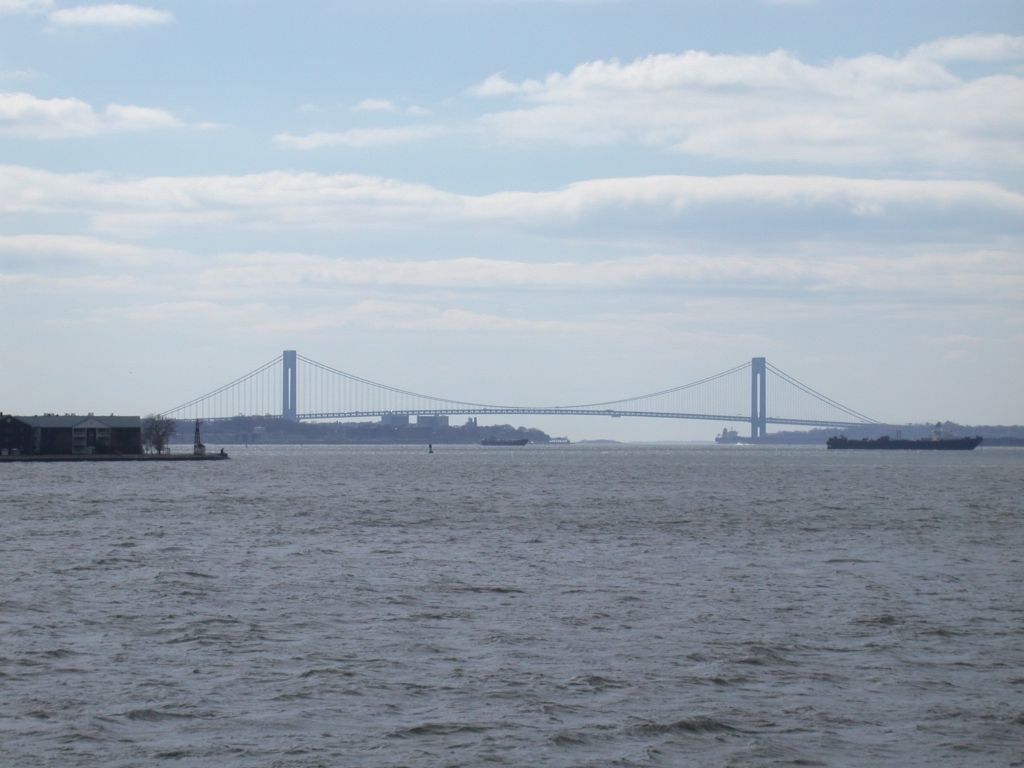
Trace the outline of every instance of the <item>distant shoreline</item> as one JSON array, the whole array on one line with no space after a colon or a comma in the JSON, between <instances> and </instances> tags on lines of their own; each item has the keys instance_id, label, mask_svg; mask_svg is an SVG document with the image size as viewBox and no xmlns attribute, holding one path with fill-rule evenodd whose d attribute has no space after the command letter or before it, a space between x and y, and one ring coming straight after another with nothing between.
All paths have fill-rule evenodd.
<instances>
[{"instance_id":1,"label":"distant shoreline","mask_svg":"<svg viewBox=\"0 0 1024 768\"><path fill-rule=\"evenodd\" d=\"M0 463L22 463L91 462L169 462L196 461L221 461L230 458L227 453L215 453L202 455L182 454L66 454L0 456Z\"/></svg>"}]
</instances>

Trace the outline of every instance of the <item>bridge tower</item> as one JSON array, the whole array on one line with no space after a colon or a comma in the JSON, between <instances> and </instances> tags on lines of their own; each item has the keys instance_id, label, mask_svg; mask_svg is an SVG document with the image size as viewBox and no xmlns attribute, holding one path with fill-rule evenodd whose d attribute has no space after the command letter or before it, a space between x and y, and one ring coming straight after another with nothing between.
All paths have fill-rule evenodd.
<instances>
[{"instance_id":1,"label":"bridge tower","mask_svg":"<svg viewBox=\"0 0 1024 768\"><path fill-rule=\"evenodd\" d=\"M751 428L751 438L758 438L766 436L766 357L754 357L751 362L751 414L750 418Z\"/></svg>"},{"instance_id":2,"label":"bridge tower","mask_svg":"<svg viewBox=\"0 0 1024 768\"><path fill-rule=\"evenodd\" d=\"M282 418L287 421L297 422L297 354L295 350L285 350L282 354L282 369L283 373L282 386Z\"/></svg>"}]
</instances>

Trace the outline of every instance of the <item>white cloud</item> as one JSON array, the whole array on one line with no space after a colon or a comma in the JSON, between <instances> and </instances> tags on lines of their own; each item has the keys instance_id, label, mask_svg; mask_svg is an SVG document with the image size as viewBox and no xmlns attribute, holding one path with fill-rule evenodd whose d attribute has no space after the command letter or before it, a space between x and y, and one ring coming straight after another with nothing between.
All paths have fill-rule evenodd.
<instances>
[{"instance_id":1,"label":"white cloud","mask_svg":"<svg viewBox=\"0 0 1024 768\"><path fill-rule=\"evenodd\" d=\"M0 134L35 139L51 139L90 136L112 133L137 132L179 127L184 125L168 111L154 108L112 104L99 113L90 104L75 98L39 98L24 92L0 92Z\"/></svg>"},{"instance_id":2,"label":"white cloud","mask_svg":"<svg viewBox=\"0 0 1024 768\"><path fill-rule=\"evenodd\" d=\"M129 275L92 275L58 276L36 273L5 274L0 271L0 287L9 286L17 289L19 296L29 296L40 297L44 302L58 295L79 297L87 295L112 296L137 296L143 285L135 278Z\"/></svg>"},{"instance_id":3,"label":"white cloud","mask_svg":"<svg viewBox=\"0 0 1024 768\"><path fill-rule=\"evenodd\" d=\"M358 112L383 112L392 113L397 111L395 104L389 100L376 98L367 98L354 105L351 110Z\"/></svg>"},{"instance_id":4,"label":"white cloud","mask_svg":"<svg viewBox=\"0 0 1024 768\"><path fill-rule=\"evenodd\" d=\"M196 300L186 301L159 301L116 308L104 307L94 312L94 319L102 321L129 321L133 323L151 323L165 325L183 321L209 323L232 323L240 327L255 328L260 318L266 315L266 306L259 304L251 305L226 306L219 302Z\"/></svg>"},{"instance_id":5,"label":"white cloud","mask_svg":"<svg viewBox=\"0 0 1024 768\"><path fill-rule=\"evenodd\" d=\"M528 80L518 83L506 79L503 74L497 73L490 76L480 83L470 88L466 91L472 95L484 97L522 94L540 91L543 87L540 83L534 80Z\"/></svg>"},{"instance_id":6,"label":"white cloud","mask_svg":"<svg viewBox=\"0 0 1024 768\"><path fill-rule=\"evenodd\" d=\"M32 70L19 69L15 70L0 70L0 81L14 81L34 79L39 76L38 73Z\"/></svg>"},{"instance_id":7,"label":"white cloud","mask_svg":"<svg viewBox=\"0 0 1024 768\"><path fill-rule=\"evenodd\" d=\"M355 128L340 132L315 132L303 135L284 133L275 136L274 141L277 145L287 149L310 150L336 146L355 148L365 148L397 145L422 141L440 134L442 130L439 126L424 125L381 128Z\"/></svg>"},{"instance_id":8,"label":"white cloud","mask_svg":"<svg viewBox=\"0 0 1024 768\"><path fill-rule=\"evenodd\" d=\"M766 231L789 225L795 231L861 229L872 234L883 224L898 231L929 229L944 236L964 228L972 231L978 216L985 215L989 232L1017 232L1024 217L1024 195L988 181L860 179L829 176L659 176L589 180L547 192L503 192L480 195L460 195L424 185L362 175L273 172L236 176L193 176L122 179L99 174L62 174L19 166L0 166L0 215L35 213L73 213L90 217L95 228L111 232L173 232L179 228L215 227L283 231L307 229L332 231L404 226L498 224L513 228L593 235L608 229L634 234L662 230L693 238L701 233L721 239L743 237L763 238ZM723 231L723 220L733 224Z\"/></svg>"},{"instance_id":9,"label":"white cloud","mask_svg":"<svg viewBox=\"0 0 1024 768\"><path fill-rule=\"evenodd\" d=\"M514 82L497 73L469 90L477 96L511 96L520 99L519 107L483 115L479 124L499 140L518 143L558 143L579 146L639 144L686 154L742 162L798 162L824 165L923 166L939 168L1024 166L1024 129L1019 117L1024 111L1024 79L1011 71L963 79L942 66L941 59L966 58L997 60L1020 57L1024 38L998 35L946 39L925 45L900 58L867 55L814 66L782 50L760 55L718 55L699 51L648 56L628 63L598 60L579 65L567 74L552 73L542 81Z\"/></svg>"},{"instance_id":10,"label":"white cloud","mask_svg":"<svg viewBox=\"0 0 1024 768\"><path fill-rule=\"evenodd\" d=\"M687 177L671 176L591 180L548 191L460 195L425 185L367 176L280 172L234 176L119 178L103 174L71 174L0 165L0 223L32 221L33 232L0 235L0 283L40 291L44 274L71 278L87 272L99 278L94 291L108 292L110 285L175 285L178 297L191 301L334 307L368 299L428 298L444 308L421 315L392 312L375 328L395 330L416 325L443 330L478 325L504 332L531 328L501 297L514 295L533 311L550 300L579 306L534 318L564 318L572 326L604 304L602 297L657 307L657 297L739 297L767 291L801 298L814 306L869 297L906 304L936 302L1009 307L1024 298L1024 268L1019 257L1024 241L1024 195L991 183L778 176ZM344 255L245 250L253 236L319 232L370 232L370 236L432 243L427 257L414 256L417 246L379 247L381 241L342 237ZM311 328L368 328L369 319L331 309L324 316L294 315ZM215 230L219 241L240 244L228 253L191 252L176 240L183 231L191 237ZM506 244L531 234L540 246L525 250ZM123 241L139 236L157 237L158 247ZM448 233L467 233L468 241L453 249ZM67 230L67 222L80 222L77 234L48 234ZM354 256L367 242L375 242L366 256Z\"/></svg>"},{"instance_id":11,"label":"white cloud","mask_svg":"<svg viewBox=\"0 0 1024 768\"><path fill-rule=\"evenodd\" d=\"M264 318L256 326L262 332L287 333L308 333L336 329L414 333L537 333L570 332L581 328L579 323L531 318L512 317L448 307L444 308L425 303L371 300L365 300L342 309L319 309L296 312L287 317Z\"/></svg>"},{"instance_id":12,"label":"white cloud","mask_svg":"<svg viewBox=\"0 0 1024 768\"><path fill-rule=\"evenodd\" d=\"M852 292L907 297L934 296L965 298L986 302L1014 300L1024 294L1024 275L1014 251L981 251L890 249L883 255L828 243L788 254L752 249L717 255L699 253L667 254L584 261L538 262L477 258L430 259L421 261L335 258L305 254L264 252L233 254L219 259L218 265L202 270L197 279L202 295L211 297L289 295L293 296L334 295L338 289L405 288L467 290L487 293L530 290L611 291L620 295L672 287L675 291L713 283L721 293L746 292L752 287L784 287L818 293ZM827 259L819 255L833 251Z\"/></svg>"},{"instance_id":13,"label":"white cloud","mask_svg":"<svg viewBox=\"0 0 1024 768\"><path fill-rule=\"evenodd\" d=\"M465 201L472 216L515 222L523 226L602 227L633 229L675 227L692 236L701 231L721 232L721 221L713 216L704 224L701 217L713 211L735 211L736 225L720 237L741 236L756 221L772 220L771 227L781 227L789 220L798 222L800 226L841 228L843 223L873 227L886 220L907 221L936 215L940 210L953 217L974 215L966 211L1002 211L1007 218L1024 213L1024 196L987 182L879 180L818 176L770 176L740 175L721 177L659 176L593 180L575 183L550 193L497 193Z\"/></svg>"},{"instance_id":14,"label":"white cloud","mask_svg":"<svg viewBox=\"0 0 1024 768\"><path fill-rule=\"evenodd\" d=\"M142 6L127 4L112 3L106 4L77 6L53 11L47 17L50 24L60 27L82 27L97 26L130 27L150 26L166 24L174 20L173 14L168 11Z\"/></svg>"},{"instance_id":15,"label":"white cloud","mask_svg":"<svg viewBox=\"0 0 1024 768\"><path fill-rule=\"evenodd\" d=\"M348 107L348 111L356 113L372 113L394 115L402 114L414 117L424 117L433 113L428 109L417 105L405 106L398 104L391 100L382 98L366 98ZM298 112L305 114L325 115L334 112L338 109L338 105L323 104L309 102L299 105Z\"/></svg>"},{"instance_id":16,"label":"white cloud","mask_svg":"<svg viewBox=\"0 0 1024 768\"><path fill-rule=\"evenodd\" d=\"M499 141L517 144L562 144L585 147L637 144L681 154L744 163L800 163L825 167L850 166L908 170L926 167L930 173L1024 166L1024 128L1017 116L1024 112L1024 79L1014 68L964 79L943 64L955 60L1015 61L1024 57L1024 36L972 35L931 41L897 57L871 54L814 65L784 51L746 55L714 54L702 51L654 55L627 62L598 60L581 64L567 73L553 73L544 78L515 81L498 72L466 90L472 97L512 99L516 107L482 114L472 125L405 126L278 134L273 140L281 147L304 150L331 147L365 148L423 141L444 134L477 130ZM425 116L427 110L417 107L403 108L387 98L368 98L352 107L353 111Z\"/></svg>"},{"instance_id":17,"label":"white cloud","mask_svg":"<svg viewBox=\"0 0 1024 768\"><path fill-rule=\"evenodd\" d=\"M0 0L0 14L30 13L43 13L49 10L53 5L53 0Z\"/></svg>"},{"instance_id":18,"label":"white cloud","mask_svg":"<svg viewBox=\"0 0 1024 768\"><path fill-rule=\"evenodd\" d=\"M182 125L180 121L167 111L160 109L141 107L136 106L111 104L104 111L104 125L106 130L114 132L135 132L178 127Z\"/></svg>"},{"instance_id":19,"label":"white cloud","mask_svg":"<svg viewBox=\"0 0 1024 768\"><path fill-rule=\"evenodd\" d=\"M0 97L0 132L11 135L35 138L51 138L81 135L90 135L99 132L99 118L89 104L78 99L68 98L39 99L27 93L2 93Z\"/></svg>"},{"instance_id":20,"label":"white cloud","mask_svg":"<svg viewBox=\"0 0 1024 768\"><path fill-rule=\"evenodd\" d=\"M917 47L910 52L910 57L918 57L942 61L996 61L1024 59L1024 36L1013 36L1005 34L994 34L990 35L977 34L939 39Z\"/></svg>"},{"instance_id":21,"label":"white cloud","mask_svg":"<svg viewBox=\"0 0 1024 768\"><path fill-rule=\"evenodd\" d=\"M0 235L0 267L8 266L17 259L33 266L50 263L58 264L81 263L95 265L151 265L163 259L181 258L181 254L177 251L123 243L80 235L20 234L16 235Z\"/></svg>"},{"instance_id":22,"label":"white cloud","mask_svg":"<svg viewBox=\"0 0 1024 768\"><path fill-rule=\"evenodd\" d=\"M366 176L279 172L247 175L120 179L101 174L62 174L9 165L0 169L0 219L33 220L38 232L47 232L49 221L79 220L107 237L26 233L0 236L0 269L8 285L45 270L67 275L90 266L178 287L190 300L295 302L312 306L340 298L410 291L478 298L501 293L631 296L697 292L734 297L771 289L827 302L829 296L882 296L903 302L957 302L1010 305L1024 297L1024 274L1019 256L1024 240L1024 195L987 182L915 181L779 176L688 177L672 176L592 180L549 191L459 195L424 185ZM492 244L483 255L369 258L268 251L190 254L173 246L177 232L195 234L207 229L225 238L265 233L375 231L394 237L401 232L434 242L433 253L443 252L447 232L483 232ZM602 243L594 257L525 257L501 245L507 234L516 232ZM422 321L434 329L455 328L481 307L454 307L469 314L433 314ZM161 248L121 242L121 237L161 236ZM515 318L494 324L496 330L526 328ZM392 316L384 325L400 329L406 321ZM975 231L979 217L986 221L984 232ZM313 327L334 327L315 319Z\"/></svg>"},{"instance_id":23,"label":"white cloud","mask_svg":"<svg viewBox=\"0 0 1024 768\"><path fill-rule=\"evenodd\" d=\"M375 332L430 333L532 333L569 332L582 329L582 323L513 317L421 302L363 300L344 307L318 307L297 309L284 314L268 311L267 305L261 302L225 303L218 299L190 299L178 301L161 301L117 307L104 307L94 311L93 318L102 321L166 324L184 321L199 321L246 328L259 333L310 333L338 329ZM20 289L39 285L39 281L34 277L18 281ZM101 281L97 281L91 290L105 292ZM79 283L79 290L89 290L90 286ZM130 284L121 287L138 289Z\"/></svg>"},{"instance_id":24,"label":"white cloud","mask_svg":"<svg viewBox=\"0 0 1024 768\"><path fill-rule=\"evenodd\" d=\"M768 289L825 300L828 295L898 297L901 302L965 301L984 305L1016 303L1024 293L1024 273L1017 257L1020 239L1000 249L959 249L951 247L886 247L882 253L875 247L830 241L806 242L797 247L747 245L718 254L696 251L571 261L539 261L473 257L423 259L341 258L313 254L263 251L203 255L82 236L21 235L0 237L0 273L8 285L46 274L71 276L77 269L102 270L112 279L128 269L138 281L147 273L155 286L173 279L191 300L228 302L281 301L308 304L376 293L396 295L403 291L478 298L488 305L497 296L513 294L525 300L530 294L588 296L651 296L670 290L677 296L710 292L718 296L739 296Z\"/></svg>"}]
</instances>

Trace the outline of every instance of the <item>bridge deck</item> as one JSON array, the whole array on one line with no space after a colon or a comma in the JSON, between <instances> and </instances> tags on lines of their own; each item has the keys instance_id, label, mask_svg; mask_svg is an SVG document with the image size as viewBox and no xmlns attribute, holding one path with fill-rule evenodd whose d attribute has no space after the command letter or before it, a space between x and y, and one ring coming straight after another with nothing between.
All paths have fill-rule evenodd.
<instances>
[{"instance_id":1,"label":"bridge deck","mask_svg":"<svg viewBox=\"0 0 1024 768\"><path fill-rule=\"evenodd\" d=\"M296 414L299 421L310 421L355 418L370 418L388 415L423 416L446 415L545 415L568 416L601 416L615 418L629 417L701 420L727 422L749 423L750 415L728 414L710 414L645 411L577 409L552 407L544 408L493 407L485 408L411 410L369 410L340 412L304 413ZM834 427L863 426L864 422L844 421L828 421L766 417L767 424L782 425Z\"/></svg>"}]
</instances>

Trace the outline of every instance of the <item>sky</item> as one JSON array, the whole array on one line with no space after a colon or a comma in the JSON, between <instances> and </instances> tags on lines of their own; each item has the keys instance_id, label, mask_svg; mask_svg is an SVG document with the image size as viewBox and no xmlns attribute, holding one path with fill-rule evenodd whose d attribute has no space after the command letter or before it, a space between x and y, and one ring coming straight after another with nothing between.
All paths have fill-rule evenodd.
<instances>
[{"instance_id":1,"label":"sky","mask_svg":"<svg viewBox=\"0 0 1024 768\"><path fill-rule=\"evenodd\" d=\"M639 395L700 379L759 356L829 396L883 422L1024 423L1024 6L1017 0L299 0L188 0L127 4L0 0L0 412L146 413L168 409L239 377L287 349L370 380L452 399L517 405L592 402ZM573 439L707 439L724 425L709 422L535 417L523 422Z\"/></svg>"}]
</instances>

